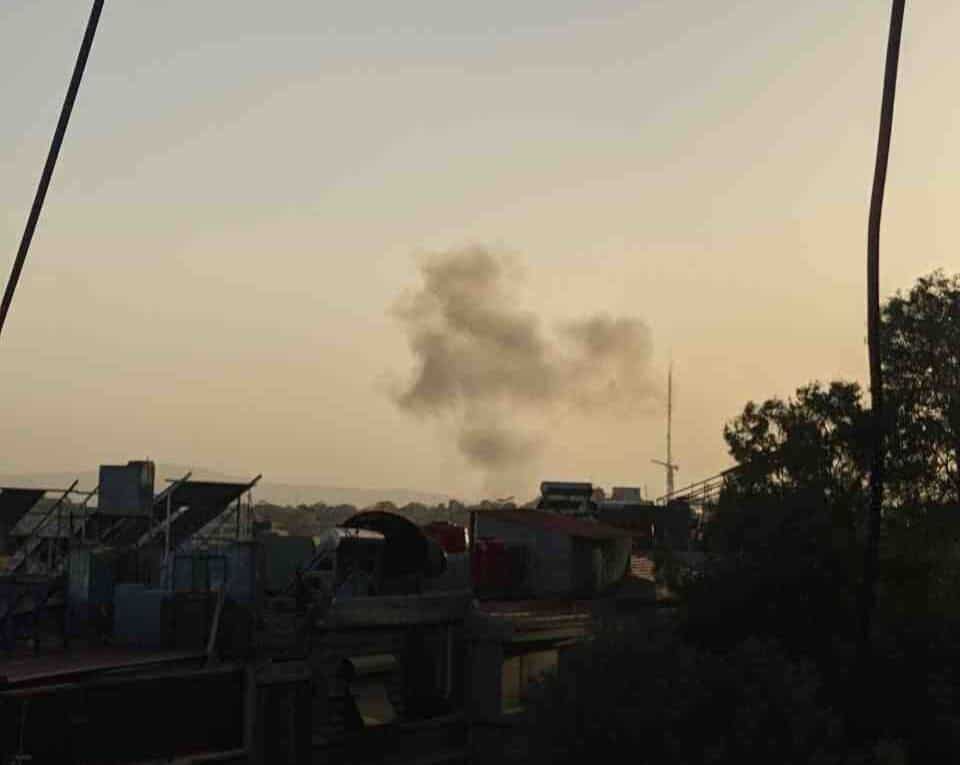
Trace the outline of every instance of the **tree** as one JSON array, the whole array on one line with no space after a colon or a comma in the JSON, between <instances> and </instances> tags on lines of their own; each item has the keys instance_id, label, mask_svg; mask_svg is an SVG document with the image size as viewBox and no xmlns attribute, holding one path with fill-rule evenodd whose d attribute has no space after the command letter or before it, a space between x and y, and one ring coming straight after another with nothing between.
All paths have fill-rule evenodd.
<instances>
[{"instance_id":1,"label":"tree","mask_svg":"<svg viewBox=\"0 0 960 765\"><path fill-rule=\"evenodd\" d=\"M605 751L651 765L715 765L751 762L805 763L844 763L847 750L841 718L820 699L820 678L808 663L790 660L774 642L750 639L721 652L700 649L687 644L671 633L651 634L632 626L613 629L608 626L594 640L571 651L562 674L546 678L532 701L529 751L523 761L538 763L582 763L594 760Z\"/></svg>"},{"instance_id":2,"label":"tree","mask_svg":"<svg viewBox=\"0 0 960 765\"><path fill-rule=\"evenodd\" d=\"M862 393L859 384L835 380L828 385L813 383L800 388L792 399L771 398L759 405L750 401L739 416L725 426L724 435L730 453L740 468L728 478L725 494L727 500L741 501L748 497L771 498L802 494L820 496L830 507L854 509L862 505L868 459L869 420L862 404Z\"/></svg>"},{"instance_id":3,"label":"tree","mask_svg":"<svg viewBox=\"0 0 960 765\"><path fill-rule=\"evenodd\" d=\"M819 657L830 655L834 636L850 633L857 569L858 534L866 511L870 436L870 417L863 405L861 388L855 382L808 383L788 399L772 398L759 404L752 402L724 428L724 438L739 468L727 475L719 504L704 532L708 550L719 555L711 567L711 575L691 583L686 592L688 622L693 634L709 635L728 646L747 635L764 634L792 648L806 650ZM833 632L810 630L810 618L833 625Z\"/></svg>"},{"instance_id":4,"label":"tree","mask_svg":"<svg viewBox=\"0 0 960 765\"><path fill-rule=\"evenodd\" d=\"M881 351L885 396L885 511L898 510L922 511L929 506L960 505L960 276L936 271L918 279L908 293L896 292L882 307ZM772 398L762 403L748 402L742 413L724 428L728 450L740 467L727 489L738 496L782 496L785 492L822 491L832 505L848 502L859 511L863 504L870 457L870 421L858 384L838 380L828 384L814 383L800 388L792 399Z\"/></svg>"},{"instance_id":5,"label":"tree","mask_svg":"<svg viewBox=\"0 0 960 765\"><path fill-rule=\"evenodd\" d=\"M900 507L921 507L928 504L960 503L960 276L947 276L940 270L919 279L907 295L899 292L886 302L883 310L882 353L888 412L888 476L891 492L891 503Z\"/></svg>"}]
</instances>

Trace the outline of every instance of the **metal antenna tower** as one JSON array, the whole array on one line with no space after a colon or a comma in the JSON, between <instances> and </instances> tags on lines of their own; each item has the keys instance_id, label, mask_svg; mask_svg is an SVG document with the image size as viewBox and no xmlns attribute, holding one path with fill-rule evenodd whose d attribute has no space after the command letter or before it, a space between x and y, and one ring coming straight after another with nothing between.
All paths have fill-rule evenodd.
<instances>
[{"instance_id":1,"label":"metal antenna tower","mask_svg":"<svg viewBox=\"0 0 960 765\"><path fill-rule=\"evenodd\" d=\"M666 497L669 501L673 494L675 489L675 474L679 468L673 461L672 454L672 361L668 373L667 427L666 434L666 460L652 460L652 462L665 468L666 474Z\"/></svg>"}]
</instances>

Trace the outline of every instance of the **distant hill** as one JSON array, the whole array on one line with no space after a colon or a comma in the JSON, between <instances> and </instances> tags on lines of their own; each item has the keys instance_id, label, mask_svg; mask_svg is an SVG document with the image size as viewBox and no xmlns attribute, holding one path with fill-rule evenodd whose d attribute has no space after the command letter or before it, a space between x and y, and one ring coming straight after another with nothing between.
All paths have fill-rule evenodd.
<instances>
[{"instance_id":1,"label":"distant hill","mask_svg":"<svg viewBox=\"0 0 960 765\"><path fill-rule=\"evenodd\" d=\"M276 483L263 479L254 490L254 500L268 502L272 504L294 506L302 504L310 505L322 502L329 505L353 505L359 508L367 507L381 501L388 501L400 506L412 503L431 505L446 502L451 498L447 495L400 488L364 488L334 487L304 484ZM54 472L21 474L0 474L0 486L16 487L65 489L75 480L79 479L78 489L90 490L96 486L98 479L97 470L89 470L78 473ZM192 470L194 480L247 482L255 476L231 475L205 469L158 462L156 489L160 490L171 479L181 477Z\"/></svg>"}]
</instances>

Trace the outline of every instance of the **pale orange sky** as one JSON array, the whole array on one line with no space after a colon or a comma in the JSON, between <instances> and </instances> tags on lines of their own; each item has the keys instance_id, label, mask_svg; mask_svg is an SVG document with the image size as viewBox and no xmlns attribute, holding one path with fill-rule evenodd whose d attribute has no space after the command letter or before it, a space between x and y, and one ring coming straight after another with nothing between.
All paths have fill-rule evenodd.
<instances>
[{"instance_id":1,"label":"pale orange sky","mask_svg":"<svg viewBox=\"0 0 960 765\"><path fill-rule=\"evenodd\" d=\"M52 187L0 350L0 472L89 469L99 463L142 457L291 481L362 487L399 486L471 496L484 482L458 455L443 424L420 421L397 409L386 393L391 380L410 374L413 362L402 328L388 312L402 291L417 287L417 253L483 244L515 253L526 266L521 298L548 324L600 310L638 316L652 328L656 374L664 380L669 356L676 367L675 455L683 484L728 465L720 430L748 399L788 393L811 379L865 377L864 260L866 219L889 4L879 0L625 1L438 2L326 4L109 0ZM926 0L907 9L883 238L883 287L889 293L934 268L960 269L953 211L960 183L960 101L953 81L960 68L960 6L949 0ZM7 277L89 9L86 2L4 0L0 12L0 271ZM652 408L618 424L564 421L538 468L514 489L530 493L542 476L661 488L662 416Z\"/></svg>"}]
</instances>

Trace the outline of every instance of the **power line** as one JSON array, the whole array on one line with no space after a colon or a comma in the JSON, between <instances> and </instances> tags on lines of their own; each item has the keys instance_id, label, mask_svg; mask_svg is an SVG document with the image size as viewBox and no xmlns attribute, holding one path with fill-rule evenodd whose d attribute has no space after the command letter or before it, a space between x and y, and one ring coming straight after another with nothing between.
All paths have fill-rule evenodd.
<instances>
[{"instance_id":1,"label":"power line","mask_svg":"<svg viewBox=\"0 0 960 765\"><path fill-rule=\"evenodd\" d=\"M83 75L103 6L105 0L94 0L89 19L56 128L34 199L0 306L0 336L1 334L22 272L58 157Z\"/></svg>"}]
</instances>

